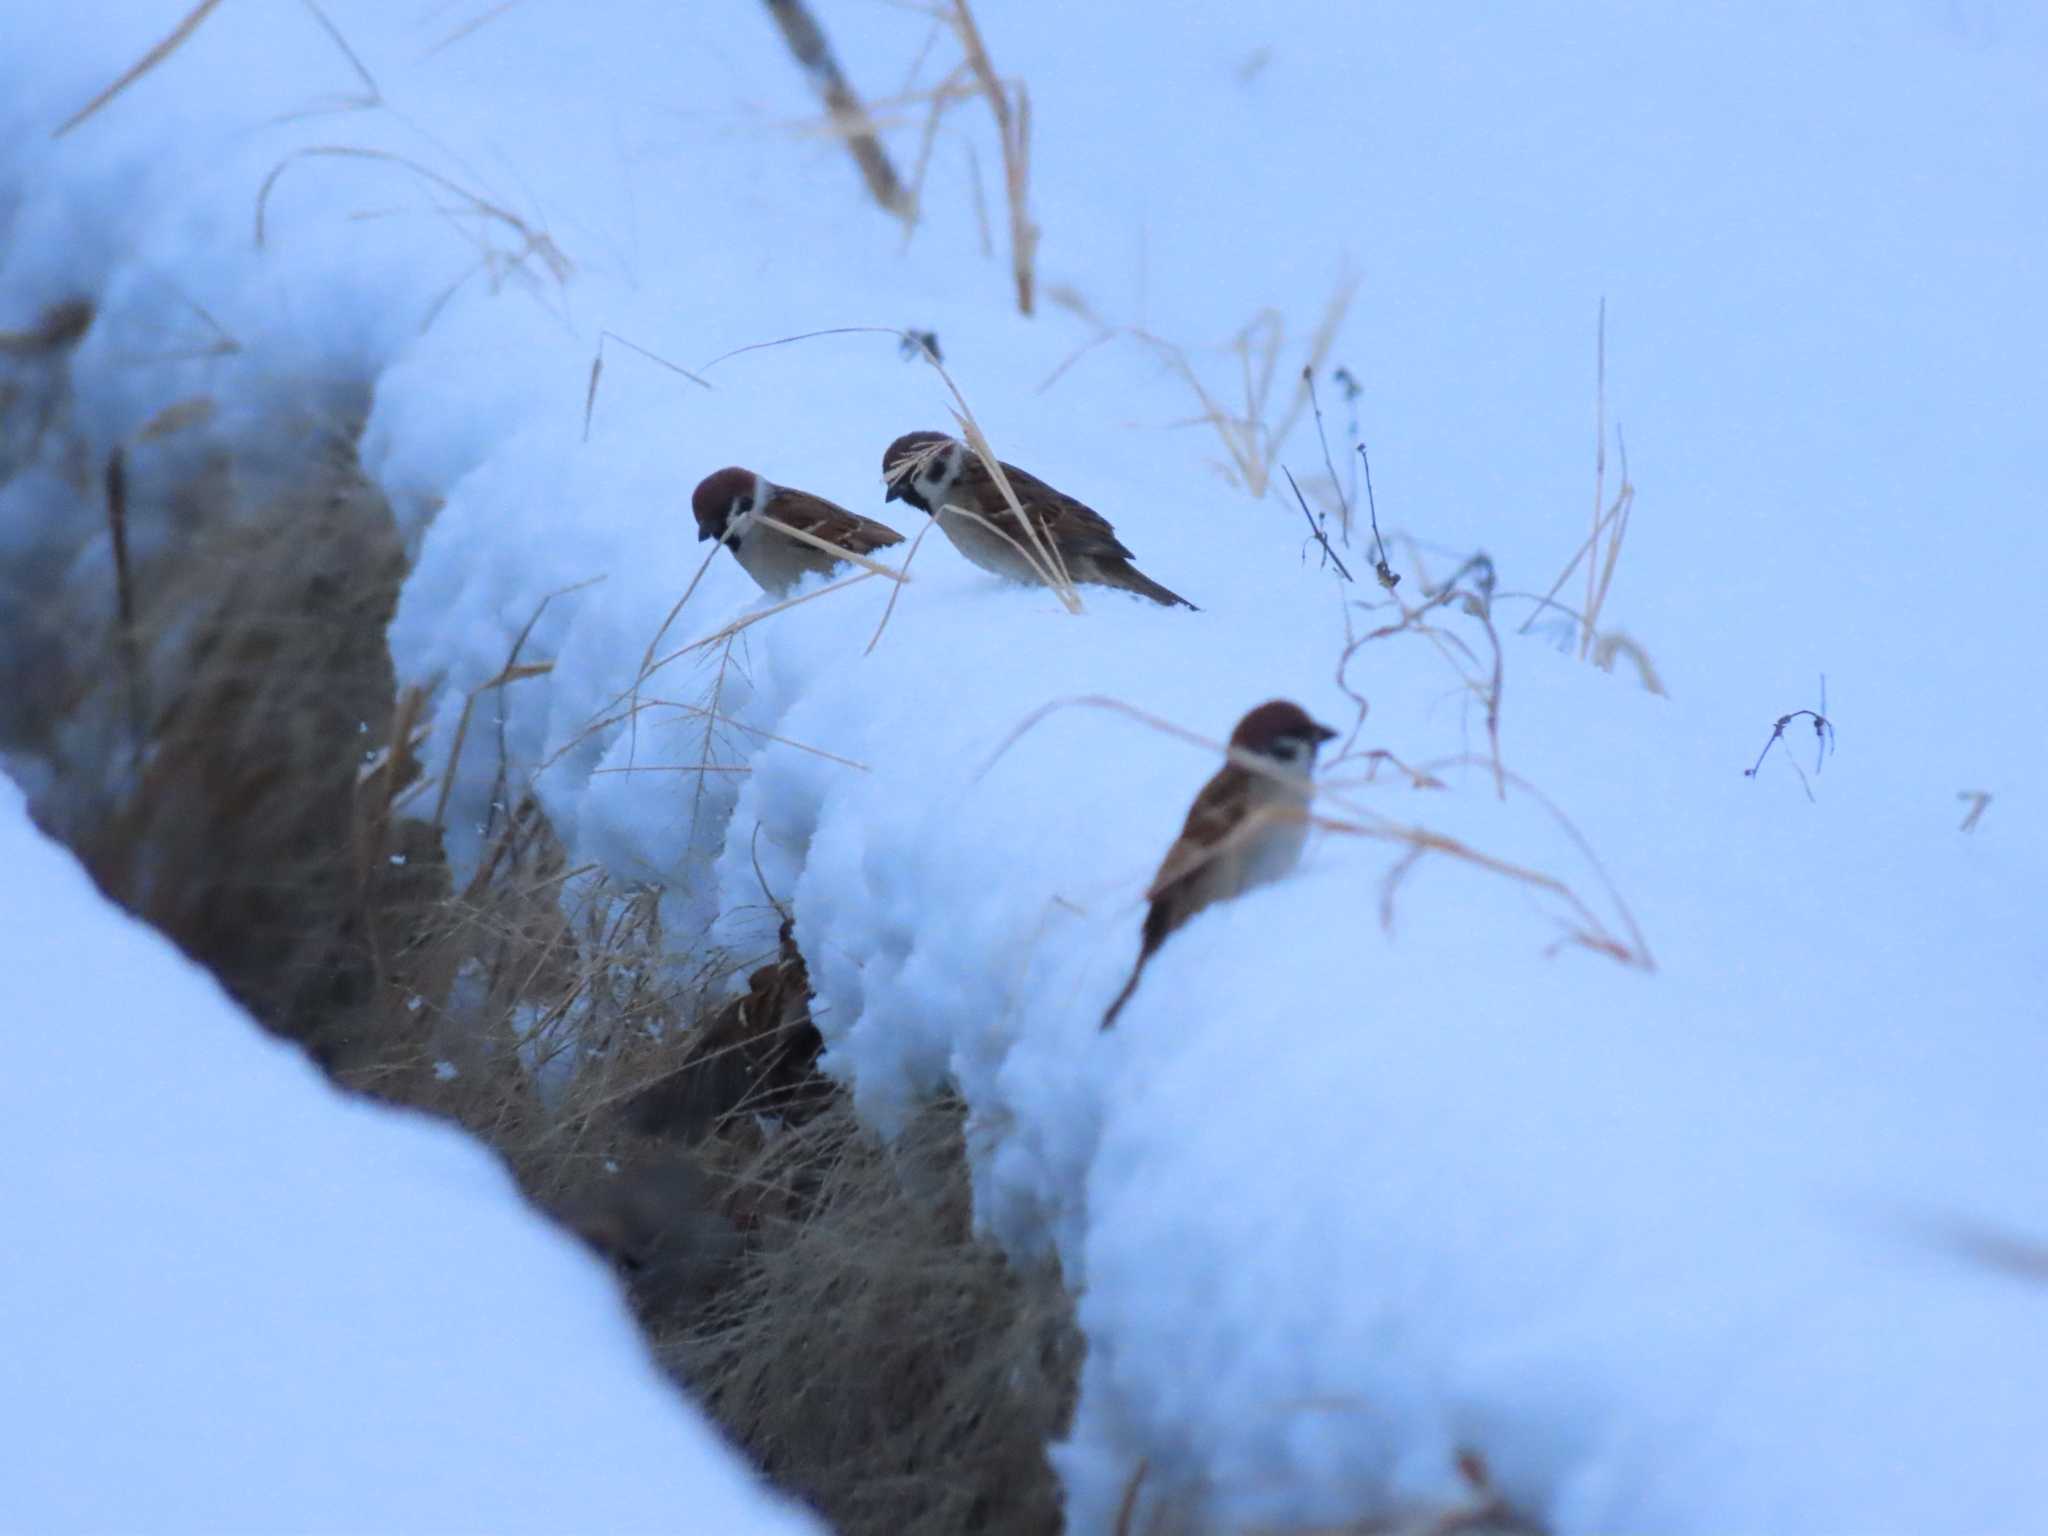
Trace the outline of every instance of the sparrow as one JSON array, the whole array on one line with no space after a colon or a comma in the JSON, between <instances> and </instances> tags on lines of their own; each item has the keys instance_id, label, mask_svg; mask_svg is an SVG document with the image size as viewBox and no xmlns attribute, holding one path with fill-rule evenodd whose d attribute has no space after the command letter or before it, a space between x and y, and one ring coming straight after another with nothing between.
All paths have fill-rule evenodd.
<instances>
[{"instance_id":1,"label":"sparrow","mask_svg":"<svg viewBox=\"0 0 2048 1536\"><path fill-rule=\"evenodd\" d=\"M1299 860L1309 826L1310 777L1320 746L1337 734L1290 701L1274 700L1253 709L1240 720L1229 739L1230 761L1197 793L1180 834L1151 882L1139 956L1131 975L1102 1020L1101 1029L1109 1029L1138 986L1144 967L1167 938L1202 909L1288 874Z\"/></svg>"},{"instance_id":2,"label":"sparrow","mask_svg":"<svg viewBox=\"0 0 2048 1536\"><path fill-rule=\"evenodd\" d=\"M807 574L832 571L844 557L758 522L762 516L811 535L838 550L864 556L902 541L902 536L887 526L802 491L777 485L750 470L731 466L705 477L693 493L693 508L701 540L718 539L765 592L781 597Z\"/></svg>"},{"instance_id":3,"label":"sparrow","mask_svg":"<svg viewBox=\"0 0 2048 1536\"><path fill-rule=\"evenodd\" d=\"M1118 540L1111 525L1091 508L1006 462L1001 466L1018 501L1040 533L1037 539L1023 526L986 465L967 445L945 434L929 431L906 434L891 444L882 458L887 500L902 500L936 518L943 509L971 515L942 518L940 525L957 549L971 562L998 575L1029 584L1047 584L1041 572L1048 544L1072 581L1129 590L1164 606L1196 606L1141 573L1132 563L1132 552Z\"/></svg>"}]
</instances>

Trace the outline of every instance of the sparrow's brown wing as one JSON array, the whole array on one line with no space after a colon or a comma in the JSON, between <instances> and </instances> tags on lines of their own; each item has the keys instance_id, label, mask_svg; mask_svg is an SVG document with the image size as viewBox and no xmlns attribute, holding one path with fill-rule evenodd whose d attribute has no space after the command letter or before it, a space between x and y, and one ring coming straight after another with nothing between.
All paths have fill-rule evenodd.
<instances>
[{"instance_id":1,"label":"sparrow's brown wing","mask_svg":"<svg viewBox=\"0 0 2048 1536\"><path fill-rule=\"evenodd\" d=\"M763 510L768 516L855 554L868 555L879 549L902 542L902 535L886 525L859 515L815 495L782 486Z\"/></svg>"},{"instance_id":2,"label":"sparrow's brown wing","mask_svg":"<svg viewBox=\"0 0 2048 1536\"><path fill-rule=\"evenodd\" d=\"M1245 828L1251 809L1253 778L1249 771L1228 763L1209 780L1194 800L1179 836L1157 872L1146 896L1152 904L1145 923L1145 944L1147 952L1207 902L1199 899L1202 878L1231 840Z\"/></svg>"},{"instance_id":3,"label":"sparrow's brown wing","mask_svg":"<svg viewBox=\"0 0 2048 1536\"><path fill-rule=\"evenodd\" d=\"M1002 466L1013 492L1045 536L1057 547L1064 561L1128 560L1132 554L1117 538L1111 525L1090 507L1005 461ZM985 464L971 453L960 470L957 489L961 497L1028 550L1034 548L1029 537L1020 531L1015 515Z\"/></svg>"}]
</instances>

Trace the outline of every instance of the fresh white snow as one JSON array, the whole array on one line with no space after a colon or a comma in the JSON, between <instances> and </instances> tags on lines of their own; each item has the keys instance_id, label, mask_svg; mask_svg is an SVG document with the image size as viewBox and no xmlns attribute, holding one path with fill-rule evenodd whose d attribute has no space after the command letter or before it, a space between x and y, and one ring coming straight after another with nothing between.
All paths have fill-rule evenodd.
<instances>
[{"instance_id":1,"label":"fresh white snow","mask_svg":"<svg viewBox=\"0 0 2048 1536\"><path fill-rule=\"evenodd\" d=\"M474 858L502 743L576 856L664 886L676 943L759 950L776 899L793 904L835 1070L879 1127L950 1078L970 1099L979 1220L1023 1262L1059 1256L1090 1344L1077 1423L1057 1454L1077 1532L1108 1530L1128 1486L1221 1527L1354 1516L1458 1497L1457 1452L1476 1452L1513 1505L1562 1531L2003 1530L2047 1505L2048 1290L1979 1260L1958 1232L2048 1236L2043 875L2039 406L2048 385L2046 24L1996 0L1453 9L1309 4L1059 7L985 0L978 13L997 67L1030 83L1042 314L1010 312L997 153L978 104L960 107L934 148L925 224L909 243L866 199L761 9L363 6L336 19L383 105L332 111L368 87L307 11L222 8L168 61L61 141L48 133L147 49L177 7L110 5L99 28L14 17L0 75L0 329L80 290L102 305L76 360L81 425L103 449L195 393L220 402L212 438L284 451L307 418L366 401L365 458L418 548L391 639L401 677L442 680L433 750L448 751L465 696L519 655L554 667L484 696L453 782L454 855ZM1350 589L1304 558L1299 510L1245 493L1182 375L1129 335L1102 343L1052 292L1184 346L1209 391L1237 409L1242 363L1224 344L1267 305L1286 317L1267 417L1283 416L1314 325L1347 273L1359 288L1328 355L1366 387L1355 408L1321 382L1335 452L1354 408L1371 443L1382 522L1421 541L1436 576L1482 545L1501 573L1502 760L1571 819L1467 764L1420 791L1356 758L1333 768L1332 819L1424 827L1564 884L1580 901L1433 855L1385 893L1401 844L1327 832L1293 879L1207 913L1165 945L1112 1037L1094 1027L1134 955L1143 887L1215 759L1114 709L1053 702L1101 696L1218 739L1251 704L1288 695L1348 731L1356 713L1335 681ZM645 684L638 730L604 726L702 558L686 500L703 473L736 462L916 532L917 513L880 503L880 449L902 430L949 425L944 385L886 335L838 335L712 359L800 331L927 327L999 452L1097 506L1194 616L1089 592L1085 616L984 576L931 537L870 654L890 594L871 578L675 660ZM1604 622L1640 642L1670 696L1559 655L1560 622L1513 631L1585 534L1593 504L1595 314L1606 300L1608 421L1622 426L1638 498ZM1372 703L1358 742L1419 765L1488 752L1483 711L1430 640L1407 634L1363 646L1347 677ZM905 8L820 6L851 76L877 98L898 88L928 28ZM104 587L96 530L59 525L22 475L9 484L10 550ZM667 633L667 652L766 605L722 554ZM1744 779L1776 716L1822 702L1840 745L1818 775L1804 722ZM1588 921L1629 942L1633 918L1654 970L1558 942ZM177 435L133 445L138 474L176 476L194 449ZM1312 422L1300 417L1280 456L1306 482L1323 478ZM613 341L584 414L604 330L701 374L704 389ZM403 154L520 223L397 164L303 148ZM968 176L979 161L996 257L984 259ZM1486 634L1454 609L1438 617L1486 663ZM1994 795L1976 832L1958 832L1967 791ZM1402 543L1403 598L1425 580Z\"/></svg>"},{"instance_id":2,"label":"fresh white snow","mask_svg":"<svg viewBox=\"0 0 2048 1536\"><path fill-rule=\"evenodd\" d=\"M458 1130L334 1092L299 1052L264 1036L216 984L161 937L107 904L72 858L31 826L20 790L0 778L0 928L5 931L9 1061L0 1079L0 1138L10 1256L0 1275L8 1379L0 1410L8 1466L0 1527L12 1531L692 1531L727 1536L814 1531L815 1524L770 1494L652 1365L614 1280L592 1255L521 1202L507 1172Z\"/></svg>"}]
</instances>

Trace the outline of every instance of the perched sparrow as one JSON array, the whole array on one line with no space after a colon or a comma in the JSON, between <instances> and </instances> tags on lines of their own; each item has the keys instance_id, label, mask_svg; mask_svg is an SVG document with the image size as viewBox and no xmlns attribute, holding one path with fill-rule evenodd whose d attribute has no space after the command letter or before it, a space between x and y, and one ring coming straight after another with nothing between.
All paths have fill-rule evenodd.
<instances>
[{"instance_id":1,"label":"perched sparrow","mask_svg":"<svg viewBox=\"0 0 2048 1536\"><path fill-rule=\"evenodd\" d=\"M1230 739L1231 759L1197 794L1181 832L1150 885L1139 959L1124 987L1103 1018L1101 1028L1108 1029L1136 989L1145 965L1171 933L1207 906L1283 876L1296 865L1309 827L1310 776L1320 745L1337 734L1291 702L1275 700L1253 709L1239 722Z\"/></svg>"},{"instance_id":2,"label":"perched sparrow","mask_svg":"<svg viewBox=\"0 0 2048 1536\"><path fill-rule=\"evenodd\" d=\"M885 452L883 466L888 500L900 499L933 516L948 508L971 515L941 518L941 527L961 553L973 563L1002 577L1042 585L1048 544L1072 581L1129 590L1163 605L1196 606L1139 572L1109 523L1089 507L1006 462L1001 466L1019 502L1039 531L1037 539L1021 523L981 458L959 440L937 432L914 432L898 438Z\"/></svg>"},{"instance_id":3,"label":"perched sparrow","mask_svg":"<svg viewBox=\"0 0 2048 1536\"><path fill-rule=\"evenodd\" d=\"M762 515L810 535L839 550L863 556L901 542L902 536L887 526L851 512L821 498L770 482L749 470L730 466L706 477L693 492L693 508L702 541L716 538L731 551L745 570L769 594L781 596L807 574L831 571L843 557L756 521Z\"/></svg>"}]
</instances>

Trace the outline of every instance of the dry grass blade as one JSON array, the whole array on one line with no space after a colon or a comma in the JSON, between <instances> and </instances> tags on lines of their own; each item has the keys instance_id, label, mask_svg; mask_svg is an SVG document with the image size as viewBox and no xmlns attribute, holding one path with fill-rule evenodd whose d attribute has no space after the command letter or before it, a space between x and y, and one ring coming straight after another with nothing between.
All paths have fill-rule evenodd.
<instances>
[{"instance_id":1,"label":"dry grass blade","mask_svg":"<svg viewBox=\"0 0 2048 1536\"><path fill-rule=\"evenodd\" d=\"M422 55L422 59L430 59L480 30L488 24L522 4L524 0L500 0L477 16L462 24L438 41Z\"/></svg>"},{"instance_id":2,"label":"dry grass blade","mask_svg":"<svg viewBox=\"0 0 2048 1536\"><path fill-rule=\"evenodd\" d=\"M139 770L146 750L147 718L140 644L137 636L135 595L127 534L127 483L124 451L117 446L109 455L105 472L105 498L116 585L116 653L122 671L131 742L132 765Z\"/></svg>"},{"instance_id":3,"label":"dry grass blade","mask_svg":"<svg viewBox=\"0 0 2048 1536\"><path fill-rule=\"evenodd\" d=\"M904 583L900 582L893 587L881 618L863 654L872 656L892 617ZM925 538L936 525L936 519L928 519L911 540L903 562L902 573L907 582L909 567Z\"/></svg>"},{"instance_id":4,"label":"dry grass blade","mask_svg":"<svg viewBox=\"0 0 2048 1536\"><path fill-rule=\"evenodd\" d=\"M78 342L90 328L97 312L93 302L83 297L53 302L43 310L32 327L21 331L0 331L0 356L36 356L63 350Z\"/></svg>"},{"instance_id":5,"label":"dry grass blade","mask_svg":"<svg viewBox=\"0 0 2048 1536\"><path fill-rule=\"evenodd\" d=\"M1043 582L1053 590L1070 613L1082 612L1082 601L1056 547L1045 536L1039 522L1028 513L1017 496L1002 465L963 398L956 393L955 419L968 446L975 452L989 472L1019 525L1025 529L1032 546L1028 550L985 519L949 503L943 510L948 514L966 517L1004 538L1030 565Z\"/></svg>"},{"instance_id":6,"label":"dry grass blade","mask_svg":"<svg viewBox=\"0 0 2048 1536\"><path fill-rule=\"evenodd\" d=\"M435 827L445 827L445 814L476 701L484 694L514 682L548 674L553 668L553 662L521 663L518 658L533 630L554 600L588 588L605 579L599 575L545 594L513 642L504 665L495 677L471 689L465 698L451 746L432 820Z\"/></svg>"},{"instance_id":7,"label":"dry grass blade","mask_svg":"<svg viewBox=\"0 0 2048 1536\"><path fill-rule=\"evenodd\" d=\"M1229 755L1228 748L1222 743L1117 698L1105 695L1083 695L1057 699L1035 709L1007 734L997 748L975 773L970 782L979 783L1021 738L1052 714L1071 708L1101 709L1125 715L1167 735L1214 753Z\"/></svg>"},{"instance_id":8,"label":"dry grass blade","mask_svg":"<svg viewBox=\"0 0 2048 1536\"><path fill-rule=\"evenodd\" d=\"M1627 943L1620 947L1628 962L1653 972L1657 965L1631 909L1590 843L1572 820L1542 791L1523 777L1510 771L1505 775L1510 786L1538 803L1567 838L1594 873L1627 933ZM1425 765L1432 769L1475 763L1480 760L1465 755Z\"/></svg>"},{"instance_id":9,"label":"dry grass blade","mask_svg":"<svg viewBox=\"0 0 2048 1536\"><path fill-rule=\"evenodd\" d=\"M701 581L718 552L718 546L714 544L680 597L670 609L645 650L631 688L626 693L614 699L602 713L606 713L624 699L631 698L629 714L631 737L629 744L629 765L635 760L637 749L637 720L640 708L639 687L652 673L654 652Z\"/></svg>"},{"instance_id":10,"label":"dry grass blade","mask_svg":"<svg viewBox=\"0 0 2048 1536\"><path fill-rule=\"evenodd\" d=\"M1604 489L1606 461L1605 342L1605 299L1603 294L1599 304L1596 332L1596 466L1595 489L1592 507L1592 527L1587 546L1589 550L1597 547L1604 520L1605 496ZM1587 585L1585 607L1589 631L1581 635L1580 658L1586 658L1595 609L1596 561L1589 561L1587 567Z\"/></svg>"},{"instance_id":11,"label":"dry grass blade","mask_svg":"<svg viewBox=\"0 0 2048 1536\"><path fill-rule=\"evenodd\" d=\"M514 682L550 674L553 668L553 662L509 664L492 678L470 690L465 698L453 738L451 750L432 819L436 827L444 827L447 804L452 792L456 768L465 744L475 702L484 694Z\"/></svg>"},{"instance_id":12,"label":"dry grass blade","mask_svg":"<svg viewBox=\"0 0 2048 1536\"><path fill-rule=\"evenodd\" d=\"M607 341L615 341L641 356L707 390L715 388L710 383L689 370L609 330L601 330L599 344L593 358L587 384L582 439L588 443L595 402L604 365L604 347Z\"/></svg>"},{"instance_id":13,"label":"dry grass blade","mask_svg":"<svg viewBox=\"0 0 2048 1536\"><path fill-rule=\"evenodd\" d=\"M217 414L217 402L210 396L200 395L174 402L152 415L136 433L136 441L146 442L168 437L204 424Z\"/></svg>"},{"instance_id":14,"label":"dry grass blade","mask_svg":"<svg viewBox=\"0 0 2048 1536\"><path fill-rule=\"evenodd\" d=\"M381 89L369 70L339 30L314 0L302 0L304 7L342 55L365 88L366 96L349 100L348 106L355 109L373 109L384 104Z\"/></svg>"},{"instance_id":15,"label":"dry grass blade","mask_svg":"<svg viewBox=\"0 0 2048 1536\"><path fill-rule=\"evenodd\" d=\"M871 579L870 573L861 572L811 592L787 599L733 621L711 634L681 647L656 660L649 671L657 671L683 656L734 637L757 624L788 610L850 588Z\"/></svg>"},{"instance_id":16,"label":"dry grass blade","mask_svg":"<svg viewBox=\"0 0 2048 1536\"><path fill-rule=\"evenodd\" d=\"M953 0L951 17L968 64L995 119L1003 163L1010 222L1012 273L1019 313L1029 316L1034 312L1035 255L1040 233L1029 213L1030 108L1027 90L1021 80L1008 85L996 73L968 0Z\"/></svg>"},{"instance_id":17,"label":"dry grass blade","mask_svg":"<svg viewBox=\"0 0 2048 1536\"><path fill-rule=\"evenodd\" d=\"M52 139L62 137L91 117L185 43L197 28L218 5L221 0L201 0L167 36L154 46L134 65L52 133Z\"/></svg>"},{"instance_id":18,"label":"dry grass blade","mask_svg":"<svg viewBox=\"0 0 2048 1536\"><path fill-rule=\"evenodd\" d=\"M309 158L350 159L397 166L460 199L467 209L478 216L502 225L518 236L521 244L511 259L515 264L530 256L538 258L558 285L567 281L573 267L548 234L534 228L520 216L410 158L392 152L345 145L313 145L293 150L272 168L259 187L254 214L254 242L260 249L266 242L267 204L274 187L288 168Z\"/></svg>"},{"instance_id":19,"label":"dry grass blade","mask_svg":"<svg viewBox=\"0 0 2048 1536\"><path fill-rule=\"evenodd\" d=\"M1234 410L1226 406L1197 369L1185 348L1138 326L1107 326L1076 296L1062 296L1062 301L1099 327L1097 334L1060 363L1037 389L1047 391L1074 365L1105 342L1122 337L1149 349L1193 393L1199 413L1170 426L1206 426L1214 431L1227 457L1226 473L1255 499L1266 496L1280 449L1312 402L1309 379L1322 367L1359 285L1355 274L1342 273L1308 342L1306 360L1287 405L1274 417L1272 396L1287 338L1282 316L1273 309L1261 310L1233 336L1223 349L1235 362L1241 404Z\"/></svg>"},{"instance_id":20,"label":"dry grass blade","mask_svg":"<svg viewBox=\"0 0 2048 1536\"><path fill-rule=\"evenodd\" d=\"M1641 645L1630 637L1617 631L1610 631L1600 635L1592 654L1594 665L1612 673L1616 657L1623 656L1632 662L1646 691L1661 696L1669 696L1651 659Z\"/></svg>"},{"instance_id":21,"label":"dry grass blade","mask_svg":"<svg viewBox=\"0 0 2048 1536\"><path fill-rule=\"evenodd\" d=\"M881 143L865 106L850 86L821 28L803 0L764 0L789 49L812 82L825 105L835 132L846 143L872 196L885 211L908 220L914 206Z\"/></svg>"},{"instance_id":22,"label":"dry grass blade","mask_svg":"<svg viewBox=\"0 0 2048 1536\"><path fill-rule=\"evenodd\" d=\"M1596 342L1596 454L1593 514L1590 531L1516 632L1526 634L1541 614L1553 607L1570 614L1571 610L1553 600L1583 561L1586 565L1586 591L1584 611L1578 614L1578 654L1581 660L1595 659L1603 638L1599 632L1599 618L1611 589L1631 515L1635 491L1629 473L1625 442L1617 425L1615 433L1621 481L1611 503L1607 498L1607 413L1605 395L1605 298L1599 308ZM1646 682L1655 674L1645 671Z\"/></svg>"},{"instance_id":23,"label":"dry grass blade","mask_svg":"<svg viewBox=\"0 0 2048 1536\"><path fill-rule=\"evenodd\" d=\"M909 577L901 571L833 543L807 530L801 529L756 511L753 523L775 531L898 584L908 583Z\"/></svg>"}]
</instances>

